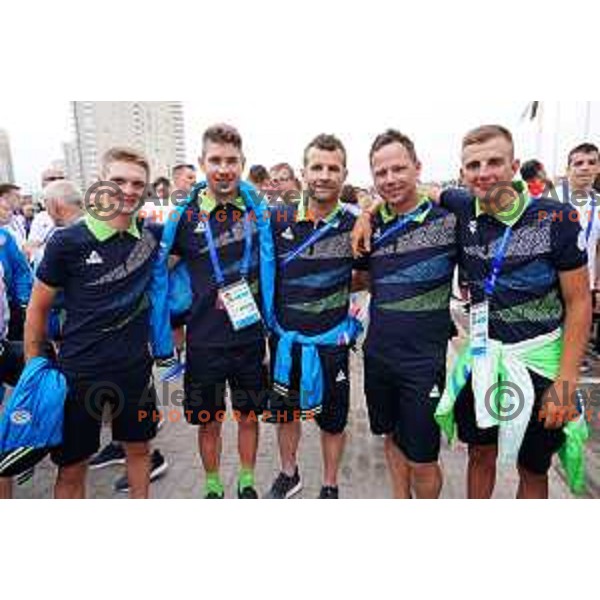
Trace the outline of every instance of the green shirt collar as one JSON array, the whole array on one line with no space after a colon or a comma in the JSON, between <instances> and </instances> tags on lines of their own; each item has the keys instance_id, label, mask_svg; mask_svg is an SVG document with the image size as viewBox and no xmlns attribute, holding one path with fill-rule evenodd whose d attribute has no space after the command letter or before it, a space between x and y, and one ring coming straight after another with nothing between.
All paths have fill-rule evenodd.
<instances>
[{"instance_id":1,"label":"green shirt collar","mask_svg":"<svg viewBox=\"0 0 600 600\"><path fill-rule=\"evenodd\" d=\"M383 221L384 225L386 225L398 217L398 214L394 212L388 207L387 203L383 203L379 210L379 213ZM422 205L430 200L424 196L419 199L419 202L415 209L406 215L402 216L407 216L411 214L420 209ZM423 223L427 217L430 211L428 210L422 212L414 221L419 224Z\"/></svg>"},{"instance_id":2,"label":"green shirt collar","mask_svg":"<svg viewBox=\"0 0 600 600\"><path fill-rule=\"evenodd\" d=\"M108 222L102 221L93 217L88 213L85 218L85 223L88 229L97 240L102 243L107 241L120 232L110 226ZM137 225L136 219L134 219L131 224L127 232L138 240L141 239L141 234Z\"/></svg>"},{"instance_id":3,"label":"green shirt collar","mask_svg":"<svg viewBox=\"0 0 600 600\"><path fill-rule=\"evenodd\" d=\"M217 201L208 194L208 190L204 189L199 196L199 203L200 211L209 214L213 212L219 205ZM243 198L239 197L229 203L235 208L245 213L246 207Z\"/></svg>"},{"instance_id":4,"label":"green shirt collar","mask_svg":"<svg viewBox=\"0 0 600 600\"><path fill-rule=\"evenodd\" d=\"M300 202L297 213L296 218L296 222L309 221L314 221L313 215L311 213L308 209L308 204L304 202ZM339 216L343 209L343 204L339 200L337 204L331 213L324 219L324 223L328 224L331 223ZM332 223L336 226L338 224Z\"/></svg>"},{"instance_id":5,"label":"green shirt collar","mask_svg":"<svg viewBox=\"0 0 600 600\"><path fill-rule=\"evenodd\" d=\"M482 207L482 201L478 198L475 199L475 211L477 219L484 214L488 214L508 227L514 227L521 218L531 203L531 199L525 182L516 179L513 183L514 189L520 194L520 201L518 201L508 210L493 215L484 211Z\"/></svg>"}]
</instances>

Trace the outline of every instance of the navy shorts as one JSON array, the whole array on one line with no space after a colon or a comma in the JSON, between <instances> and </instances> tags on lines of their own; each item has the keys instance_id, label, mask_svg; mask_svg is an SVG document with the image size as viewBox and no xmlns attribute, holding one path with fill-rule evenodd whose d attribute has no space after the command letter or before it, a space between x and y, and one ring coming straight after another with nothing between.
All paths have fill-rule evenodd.
<instances>
[{"instance_id":1,"label":"navy shorts","mask_svg":"<svg viewBox=\"0 0 600 600\"><path fill-rule=\"evenodd\" d=\"M536 398L532 415L519 456L519 465L532 473L540 475L546 475L550 469L554 455L560 450L565 440L564 432L560 430L549 430L544 427L544 423L539 418L543 397L553 382L534 373L530 372L534 386ZM465 388L459 396L455 408L455 415L460 440L468 445L491 446L498 444L498 429L494 428L483 430L477 427L473 392L470 378Z\"/></svg>"},{"instance_id":2,"label":"navy shorts","mask_svg":"<svg viewBox=\"0 0 600 600\"><path fill-rule=\"evenodd\" d=\"M227 409L226 402L226 391L229 384L232 409L244 416L261 416L266 405L268 393L268 375L266 363L266 342L262 340L245 345L233 347L196 349L188 348L186 365L184 410L186 419L191 425L201 425L223 419Z\"/></svg>"},{"instance_id":3,"label":"navy shorts","mask_svg":"<svg viewBox=\"0 0 600 600\"><path fill-rule=\"evenodd\" d=\"M418 464L428 464L438 462L441 445L441 432L435 420L435 413L441 397L445 383L445 365L432 365L426 368L401 371L393 367L383 360L370 356L365 356L365 391L373 435L385 435L390 436L409 461Z\"/></svg>"},{"instance_id":4,"label":"navy shorts","mask_svg":"<svg viewBox=\"0 0 600 600\"><path fill-rule=\"evenodd\" d=\"M74 374L66 374L69 392L65 406L63 437L63 445L52 453L52 460L59 466L64 467L84 462L90 458L99 450L103 420L106 405L110 405L112 428L112 439L117 442L128 443L139 443L148 442L155 438L157 433L157 397L151 370L147 365L140 368L94 378L78 376Z\"/></svg>"},{"instance_id":5,"label":"navy shorts","mask_svg":"<svg viewBox=\"0 0 600 600\"><path fill-rule=\"evenodd\" d=\"M350 407L350 369L349 365L350 351L349 347L321 347L319 351L323 374L323 402L322 411L314 417L321 430L332 435L341 435L347 427ZM275 391L271 391L269 409L272 415L271 419L273 423L291 422L300 416L301 362L301 345L294 345L292 353L292 368L290 380L289 392L287 397L279 395ZM276 353L276 338L272 338L271 343L272 372L274 372Z\"/></svg>"},{"instance_id":6,"label":"navy shorts","mask_svg":"<svg viewBox=\"0 0 600 600\"><path fill-rule=\"evenodd\" d=\"M0 383L12 387L16 386L25 366L24 361L24 355L23 344L19 343L4 341L0 343ZM0 404L2 399L0 396Z\"/></svg>"}]
</instances>

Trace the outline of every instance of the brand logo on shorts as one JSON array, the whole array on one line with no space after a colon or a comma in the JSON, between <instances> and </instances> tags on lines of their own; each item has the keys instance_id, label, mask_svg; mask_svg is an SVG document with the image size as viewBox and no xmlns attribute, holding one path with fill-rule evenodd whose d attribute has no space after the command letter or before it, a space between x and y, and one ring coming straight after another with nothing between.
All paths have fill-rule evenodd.
<instances>
[{"instance_id":1,"label":"brand logo on shorts","mask_svg":"<svg viewBox=\"0 0 600 600\"><path fill-rule=\"evenodd\" d=\"M435 385L430 394L430 398L435 398L433 399L439 398L441 397L441 393L440 389L438 385Z\"/></svg>"},{"instance_id":2,"label":"brand logo on shorts","mask_svg":"<svg viewBox=\"0 0 600 600\"><path fill-rule=\"evenodd\" d=\"M475 235L477 231L477 221L471 221L469 224L469 229L472 235Z\"/></svg>"},{"instance_id":3,"label":"brand logo on shorts","mask_svg":"<svg viewBox=\"0 0 600 600\"><path fill-rule=\"evenodd\" d=\"M294 233L290 227L289 227L283 232L281 237L287 240L292 241L295 239Z\"/></svg>"},{"instance_id":4,"label":"brand logo on shorts","mask_svg":"<svg viewBox=\"0 0 600 600\"><path fill-rule=\"evenodd\" d=\"M29 424L32 420L32 415L29 411L21 410L22 411L17 411L12 414L10 419L13 424L17 426L24 426Z\"/></svg>"},{"instance_id":5,"label":"brand logo on shorts","mask_svg":"<svg viewBox=\"0 0 600 600\"><path fill-rule=\"evenodd\" d=\"M93 251L87 259L86 262L87 265L100 265L104 264L104 262L101 256L95 251Z\"/></svg>"},{"instance_id":6,"label":"brand logo on shorts","mask_svg":"<svg viewBox=\"0 0 600 600\"><path fill-rule=\"evenodd\" d=\"M336 379L336 383L342 383L347 381L347 375L343 372L345 371L341 370L338 375Z\"/></svg>"}]
</instances>

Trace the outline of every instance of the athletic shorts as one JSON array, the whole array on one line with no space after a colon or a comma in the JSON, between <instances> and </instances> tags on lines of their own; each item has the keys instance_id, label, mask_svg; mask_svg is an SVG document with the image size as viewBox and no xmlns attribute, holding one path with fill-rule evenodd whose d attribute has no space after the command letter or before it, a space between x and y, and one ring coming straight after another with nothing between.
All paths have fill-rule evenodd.
<instances>
[{"instance_id":1,"label":"athletic shorts","mask_svg":"<svg viewBox=\"0 0 600 600\"><path fill-rule=\"evenodd\" d=\"M0 384L15 388L24 368L24 357L23 344L19 343L5 341L0 343ZM0 396L0 404L2 399Z\"/></svg>"},{"instance_id":2,"label":"athletic shorts","mask_svg":"<svg viewBox=\"0 0 600 600\"><path fill-rule=\"evenodd\" d=\"M441 431L435 420L435 413L442 395L445 383L445 365L432 365L426 368L401 371L393 368L386 362L372 356L365 356L365 390L371 426L372 434L390 436L409 461L418 464L429 464L439 461L441 442Z\"/></svg>"},{"instance_id":3,"label":"athletic shorts","mask_svg":"<svg viewBox=\"0 0 600 600\"><path fill-rule=\"evenodd\" d=\"M237 347L194 349L188 348L186 364L185 383L185 398L184 407L186 420L192 425L197 426L224 419L227 408L226 401L226 391L229 384L232 410L247 417L253 415L257 417L261 416L266 405L268 392L268 374L266 364L266 342L261 340Z\"/></svg>"},{"instance_id":4,"label":"athletic shorts","mask_svg":"<svg viewBox=\"0 0 600 600\"><path fill-rule=\"evenodd\" d=\"M158 416L156 391L150 368L143 366L141 368L94 378L81 378L74 374L66 374L69 391L65 407L65 415L62 446L52 453L52 459L58 466L65 467L89 460L99 449L102 427L106 404L110 407L113 440L122 443L147 443L156 437Z\"/></svg>"},{"instance_id":5,"label":"athletic shorts","mask_svg":"<svg viewBox=\"0 0 600 600\"><path fill-rule=\"evenodd\" d=\"M532 473L540 475L546 475L551 467L553 457L561 448L565 440L563 430L547 430L539 417L543 397L553 382L534 373L530 372L534 386L536 398L532 415L519 456L519 465ZM465 388L459 397L455 409L455 416L461 441L469 445L490 446L498 444L498 429L494 428L483 430L478 428L476 421L474 397L470 378Z\"/></svg>"},{"instance_id":6,"label":"athletic shorts","mask_svg":"<svg viewBox=\"0 0 600 600\"><path fill-rule=\"evenodd\" d=\"M341 435L347 427L350 407L350 368L349 363L350 351L349 347L321 347L319 351L323 374L323 403L321 412L313 416L321 430L332 435ZM271 415L270 422L277 423L291 422L301 417L300 402L301 376L301 359L302 349L300 345L294 345L292 352L292 367L288 395L284 397L272 389L270 396L269 409ZM276 339L271 338L271 349L272 373L274 372L276 356Z\"/></svg>"}]
</instances>

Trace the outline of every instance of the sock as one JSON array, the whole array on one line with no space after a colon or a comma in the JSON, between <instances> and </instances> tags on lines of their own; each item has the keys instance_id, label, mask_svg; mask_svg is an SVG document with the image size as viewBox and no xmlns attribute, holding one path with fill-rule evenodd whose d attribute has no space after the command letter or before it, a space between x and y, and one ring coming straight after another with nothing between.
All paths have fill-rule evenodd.
<instances>
[{"instance_id":1,"label":"sock","mask_svg":"<svg viewBox=\"0 0 600 600\"><path fill-rule=\"evenodd\" d=\"M250 469L246 469L242 468L240 472L238 485L240 492L248 488L255 488L255 478L254 471Z\"/></svg>"},{"instance_id":2,"label":"sock","mask_svg":"<svg viewBox=\"0 0 600 600\"><path fill-rule=\"evenodd\" d=\"M221 481L219 473L207 473L206 478L206 490L207 494L215 494L220 496L224 494L224 487Z\"/></svg>"}]
</instances>

